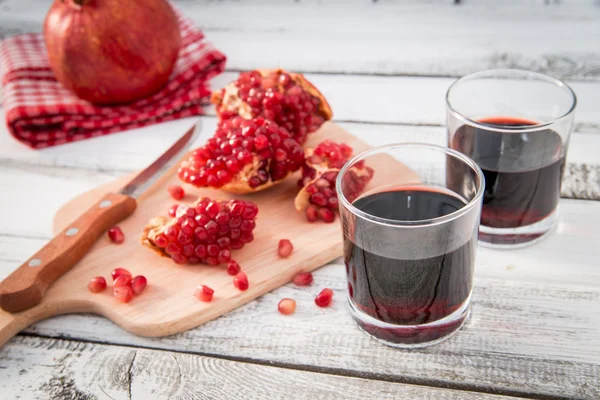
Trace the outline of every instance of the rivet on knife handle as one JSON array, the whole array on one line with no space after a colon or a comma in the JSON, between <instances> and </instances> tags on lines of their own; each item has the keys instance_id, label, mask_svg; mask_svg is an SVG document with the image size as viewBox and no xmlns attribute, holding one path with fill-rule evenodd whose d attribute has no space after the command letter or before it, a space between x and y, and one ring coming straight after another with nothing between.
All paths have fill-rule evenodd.
<instances>
[{"instance_id":1,"label":"rivet on knife handle","mask_svg":"<svg viewBox=\"0 0 600 400\"><path fill-rule=\"evenodd\" d=\"M48 287L69 270L85 255L98 238L114 225L120 222L132 214L136 208L137 204L136 200L126 195L114 193L109 193L56 236L45 246L22 265L8 277L0 283L0 308L8 312L17 312L25 310L39 304Z\"/></svg>"}]
</instances>

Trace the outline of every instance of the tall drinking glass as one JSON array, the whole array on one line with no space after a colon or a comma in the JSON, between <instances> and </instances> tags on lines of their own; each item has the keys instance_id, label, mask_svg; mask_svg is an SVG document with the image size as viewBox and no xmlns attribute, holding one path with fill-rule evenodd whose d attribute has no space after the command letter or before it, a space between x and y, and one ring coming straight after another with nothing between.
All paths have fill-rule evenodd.
<instances>
[{"instance_id":1,"label":"tall drinking glass","mask_svg":"<svg viewBox=\"0 0 600 400\"><path fill-rule=\"evenodd\" d=\"M519 70L491 70L468 75L456 81L448 90L446 99L447 111L448 145L470 157L482 168L486 181L479 238L482 243L497 247L517 247L531 244L551 231L557 221L561 183L569 140L573 125L576 97L571 88L561 81L542 74Z\"/></svg>"},{"instance_id":2,"label":"tall drinking glass","mask_svg":"<svg viewBox=\"0 0 600 400\"><path fill-rule=\"evenodd\" d=\"M484 179L480 168L466 156L454 150L434 145L407 143L375 148L357 155L344 166L338 175L336 184L344 239L344 255L348 284L348 297L353 318L361 329L386 344L398 347L420 347L440 342L459 329L469 315L480 212L484 186ZM365 188L360 179L366 169L372 171L373 176Z\"/></svg>"}]
</instances>

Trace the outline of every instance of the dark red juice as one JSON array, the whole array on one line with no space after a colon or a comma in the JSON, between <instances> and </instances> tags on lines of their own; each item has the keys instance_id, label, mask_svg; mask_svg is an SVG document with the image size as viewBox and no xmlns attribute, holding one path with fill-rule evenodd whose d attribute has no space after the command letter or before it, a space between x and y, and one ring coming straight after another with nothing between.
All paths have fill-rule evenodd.
<instances>
[{"instance_id":1,"label":"dark red juice","mask_svg":"<svg viewBox=\"0 0 600 400\"><path fill-rule=\"evenodd\" d=\"M483 127L464 125L456 131L451 143L451 147L471 157L482 169L486 180L481 219L481 225L493 228L516 228L536 223L546 218L556 209L560 196L561 181L564 169L565 159L561 137L554 131L550 129L524 133L518 131L506 133L487 130ZM491 127L509 128L536 125L533 121L509 117L490 117L478 121Z\"/></svg>"},{"instance_id":2,"label":"dark red juice","mask_svg":"<svg viewBox=\"0 0 600 400\"><path fill-rule=\"evenodd\" d=\"M453 241L448 236L456 234L450 229L445 229L436 248L422 249L431 256L423 258L404 258L402 250L397 252L397 257L393 258L380 254L387 251L380 251L374 241L361 247L347 238L344 246L350 299L359 310L380 321L396 325L417 325L430 323L441 319L453 313L463 305L471 293L476 245L476 234L468 242L457 245L448 245ZM392 220L405 221L425 220L444 216L462 208L466 203L460 198L427 188L381 192L358 199L352 205L371 215ZM391 341L407 343L391 329L382 329L374 325L359 322L362 328L378 337ZM459 321L457 326L451 325L422 333L420 337L410 337L416 342L434 340L456 329L463 321ZM402 248L402 237L398 237L398 249Z\"/></svg>"}]
</instances>

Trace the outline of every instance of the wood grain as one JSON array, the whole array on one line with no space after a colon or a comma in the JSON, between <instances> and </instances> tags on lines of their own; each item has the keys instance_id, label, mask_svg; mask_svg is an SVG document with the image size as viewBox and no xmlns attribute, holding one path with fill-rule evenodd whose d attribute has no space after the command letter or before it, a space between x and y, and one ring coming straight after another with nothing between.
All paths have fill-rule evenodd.
<instances>
[{"instance_id":1,"label":"wood grain","mask_svg":"<svg viewBox=\"0 0 600 400\"><path fill-rule=\"evenodd\" d=\"M153 186L152 190L141 197L137 211L120 225L126 237L125 243L115 246L106 237L97 243L75 268L50 287L41 304L33 309L11 316L0 312L0 319L14 318L15 322L8 325L7 330L15 334L15 328L22 327L52 315L77 312L92 312L106 316L129 331L145 336L164 336L192 328L224 314L257 297L287 282L300 271L310 271L341 255L341 237L339 224L312 224L307 222L304 215L295 211L293 201L297 191L297 177L291 177L269 191L257 193L246 197L256 203L260 209L254 243L233 254L249 277L251 287L242 293L233 286L231 277L220 267L179 267L166 257L160 257L154 252L143 247L139 242L142 230L151 218L165 214L173 201L165 188L180 182L174 174L179 165L175 165L162 181ZM118 304L108 290L98 294L91 294L86 287L93 276L108 276L116 266L126 268L134 275L143 274L148 278L149 287L129 304ZM99 200L105 193L117 190L130 178L124 178L77 198L62 207L55 217L55 232L61 231L71 224L74 218ZM368 147L332 123L327 123L309 139L308 147L326 138L347 143L358 153ZM234 197L221 191L205 189L197 190L188 185L188 203L200 196L227 199ZM211 303L198 302L193 295L194 290L201 283L215 289L215 297ZM276 251L277 241L284 237L290 239L295 245L296 251L286 259L279 258ZM0 333L5 342L12 333ZM398 169L394 174L403 175Z\"/></svg>"},{"instance_id":2,"label":"wood grain","mask_svg":"<svg viewBox=\"0 0 600 400\"><path fill-rule=\"evenodd\" d=\"M71 399L201 399L269 400L317 399L328 400L399 399L448 399L500 400L517 399L512 397L394 383L264 366L186 354L171 353L145 349L134 349L118 346L99 345L28 337L20 337L10 343L0 354L0 380L3 384L2 398L15 398L19 396L26 398Z\"/></svg>"}]
</instances>

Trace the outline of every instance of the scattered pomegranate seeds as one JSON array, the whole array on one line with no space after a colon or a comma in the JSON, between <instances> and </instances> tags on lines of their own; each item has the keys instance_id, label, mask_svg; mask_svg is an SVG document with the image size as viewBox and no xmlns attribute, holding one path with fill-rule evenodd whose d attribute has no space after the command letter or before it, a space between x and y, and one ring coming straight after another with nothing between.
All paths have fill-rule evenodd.
<instances>
[{"instance_id":1,"label":"scattered pomegranate seeds","mask_svg":"<svg viewBox=\"0 0 600 400\"><path fill-rule=\"evenodd\" d=\"M244 272L240 272L234 277L233 282L234 286L238 289L242 291L244 291L248 289L249 285L248 279L246 274Z\"/></svg>"},{"instance_id":2,"label":"scattered pomegranate seeds","mask_svg":"<svg viewBox=\"0 0 600 400\"><path fill-rule=\"evenodd\" d=\"M237 275L241 270L241 268L239 264L236 261L232 260L228 263L227 268L227 273L233 276Z\"/></svg>"},{"instance_id":3,"label":"scattered pomegranate seeds","mask_svg":"<svg viewBox=\"0 0 600 400\"><path fill-rule=\"evenodd\" d=\"M114 226L108 230L108 236L111 241L112 242L116 244L120 244L124 242L125 238L125 236L120 227L116 226Z\"/></svg>"},{"instance_id":4,"label":"scattered pomegranate seeds","mask_svg":"<svg viewBox=\"0 0 600 400\"><path fill-rule=\"evenodd\" d=\"M281 314L288 315L293 314L296 308L296 302L294 299L288 298L283 298L278 304L278 310Z\"/></svg>"},{"instance_id":5,"label":"scattered pomegranate seeds","mask_svg":"<svg viewBox=\"0 0 600 400\"><path fill-rule=\"evenodd\" d=\"M106 289L107 285L105 278L100 276L97 276L90 281L88 285L88 288L91 292L96 293L100 292Z\"/></svg>"},{"instance_id":6,"label":"scattered pomegranate seeds","mask_svg":"<svg viewBox=\"0 0 600 400\"><path fill-rule=\"evenodd\" d=\"M185 195L184 189L180 186L171 186L167 189L173 199L177 200L182 200Z\"/></svg>"},{"instance_id":7,"label":"scattered pomegranate seeds","mask_svg":"<svg viewBox=\"0 0 600 400\"><path fill-rule=\"evenodd\" d=\"M313 281L313 277L311 273L309 272L305 272L307 273L300 273L296 275L293 279L294 284L298 286L306 286L310 285Z\"/></svg>"},{"instance_id":8,"label":"scattered pomegranate seeds","mask_svg":"<svg viewBox=\"0 0 600 400\"><path fill-rule=\"evenodd\" d=\"M199 285L201 286L198 286L194 294L194 296L198 298L200 300L205 302L209 302L213 299L214 290L209 287L204 285Z\"/></svg>"},{"instance_id":9,"label":"scattered pomegranate seeds","mask_svg":"<svg viewBox=\"0 0 600 400\"><path fill-rule=\"evenodd\" d=\"M147 284L147 280L145 276L140 275L135 277L131 280L130 285L134 294L138 295L146 288ZM115 284L116 286L116 281Z\"/></svg>"},{"instance_id":10,"label":"scattered pomegranate seeds","mask_svg":"<svg viewBox=\"0 0 600 400\"><path fill-rule=\"evenodd\" d=\"M121 286L128 286L131 284L132 280L131 276L123 274L123 275L118 276L114 281L113 284L114 287Z\"/></svg>"},{"instance_id":11,"label":"scattered pomegranate seeds","mask_svg":"<svg viewBox=\"0 0 600 400\"><path fill-rule=\"evenodd\" d=\"M333 291L329 288L325 288L316 296L315 300L315 304L320 307L326 307L331 303L333 295Z\"/></svg>"},{"instance_id":12,"label":"scattered pomegranate seeds","mask_svg":"<svg viewBox=\"0 0 600 400\"><path fill-rule=\"evenodd\" d=\"M173 218L176 216L176 213L179 206L179 204L175 204L171 206L168 211L168 215Z\"/></svg>"},{"instance_id":13,"label":"scattered pomegranate seeds","mask_svg":"<svg viewBox=\"0 0 600 400\"><path fill-rule=\"evenodd\" d=\"M290 256L293 251L293 245L290 240L286 239L281 239L278 244L278 248L277 250L279 257L286 258Z\"/></svg>"},{"instance_id":14,"label":"scattered pomegranate seeds","mask_svg":"<svg viewBox=\"0 0 600 400\"><path fill-rule=\"evenodd\" d=\"M113 295L118 301L123 303L127 303L131 300L133 296L133 292L130 286L114 286L113 289Z\"/></svg>"},{"instance_id":15,"label":"scattered pomegranate seeds","mask_svg":"<svg viewBox=\"0 0 600 400\"><path fill-rule=\"evenodd\" d=\"M115 268L111 273L111 275L114 282L119 276L123 275L127 275L131 278L132 277L131 273L127 270L123 268Z\"/></svg>"}]
</instances>

